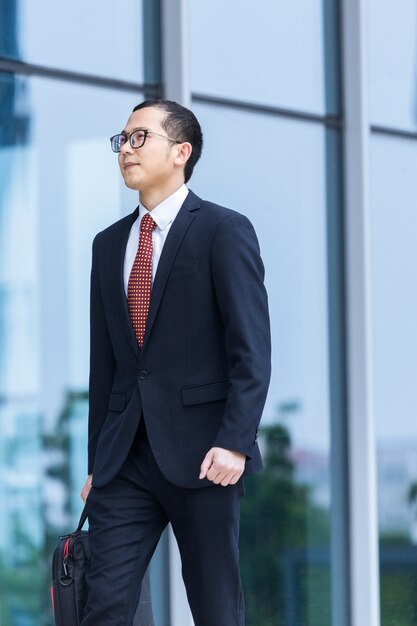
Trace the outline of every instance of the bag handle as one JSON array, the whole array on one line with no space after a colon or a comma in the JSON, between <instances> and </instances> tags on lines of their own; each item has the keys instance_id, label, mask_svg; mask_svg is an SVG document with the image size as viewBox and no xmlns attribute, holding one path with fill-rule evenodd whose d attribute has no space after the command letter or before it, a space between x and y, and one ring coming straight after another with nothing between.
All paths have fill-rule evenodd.
<instances>
[{"instance_id":1,"label":"bag handle","mask_svg":"<svg viewBox=\"0 0 417 626\"><path fill-rule=\"evenodd\" d=\"M81 531L86 521L88 516L87 509L87 504L85 504L81 514L79 522L76 530L79 531Z\"/></svg>"}]
</instances>

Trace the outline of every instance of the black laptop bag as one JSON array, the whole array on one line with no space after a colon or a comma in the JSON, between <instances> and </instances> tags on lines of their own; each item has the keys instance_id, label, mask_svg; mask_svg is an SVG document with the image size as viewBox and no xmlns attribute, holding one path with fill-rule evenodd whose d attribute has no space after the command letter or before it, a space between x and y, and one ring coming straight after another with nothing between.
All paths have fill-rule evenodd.
<instances>
[{"instance_id":1,"label":"black laptop bag","mask_svg":"<svg viewBox=\"0 0 417 626\"><path fill-rule=\"evenodd\" d=\"M72 533L61 537L53 555L52 564L52 585L51 590L52 604L56 626L78 626L83 616L87 598L86 571L90 555L88 532L82 529L87 518L86 508L83 509L77 529Z\"/></svg>"},{"instance_id":2,"label":"black laptop bag","mask_svg":"<svg viewBox=\"0 0 417 626\"><path fill-rule=\"evenodd\" d=\"M88 592L86 580L86 572L90 554L88 532L82 530L87 518L86 507L84 507L76 530L72 533L61 537L53 555L52 564L52 582L51 593L52 605L56 626L79 626L84 615ZM147 572L142 584L140 598L133 622L133 626L154 626L150 589L149 576Z\"/></svg>"}]
</instances>

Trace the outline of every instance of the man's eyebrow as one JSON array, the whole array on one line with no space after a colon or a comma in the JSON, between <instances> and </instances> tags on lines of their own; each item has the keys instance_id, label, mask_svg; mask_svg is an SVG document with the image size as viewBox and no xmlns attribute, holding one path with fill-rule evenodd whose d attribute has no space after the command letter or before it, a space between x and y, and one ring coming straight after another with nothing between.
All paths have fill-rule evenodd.
<instances>
[{"instance_id":1,"label":"man's eyebrow","mask_svg":"<svg viewBox=\"0 0 417 626\"><path fill-rule=\"evenodd\" d=\"M134 127L130 132L131 133L135 132L139 130L143 130L143 131L147 130L151 130L145 127ZM125 129L121 131L121 134L125 134L129 133Z\"/></svg>"}]
</instances>

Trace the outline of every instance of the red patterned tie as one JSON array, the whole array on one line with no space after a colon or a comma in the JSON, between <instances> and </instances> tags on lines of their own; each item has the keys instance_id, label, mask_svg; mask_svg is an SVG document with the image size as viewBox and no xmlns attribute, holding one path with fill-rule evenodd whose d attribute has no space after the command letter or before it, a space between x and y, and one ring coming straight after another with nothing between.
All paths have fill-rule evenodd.
<instances>
[{"instance_id":1,"label":"red patterned tie","mask_svg":"<svg viewBox=\"0 0 417 626\"><path fill-rule=\"evenodd\" d=\"M156 224L148 212L143 217L140 224L140 235L138 249L129 278L128 287L128 307L130 316L138 343L142 347L149 307L152 283L152 232L156 226Z\"/></svg>"}]
</instances>

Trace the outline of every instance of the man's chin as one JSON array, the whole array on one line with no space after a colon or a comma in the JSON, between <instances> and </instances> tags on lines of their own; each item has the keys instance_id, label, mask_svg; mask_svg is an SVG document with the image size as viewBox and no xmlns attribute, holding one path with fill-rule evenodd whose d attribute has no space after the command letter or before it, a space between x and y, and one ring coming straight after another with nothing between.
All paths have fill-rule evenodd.
<instances>
[{"instance_id":1,"label":"man's chin","mask_svg":"<svg viewBox=\"0 0 417 626\"><path fill-rule=\"evenodd\" d=\"M139 182L132 181L125 178L124 180L125 184L129 189L139 191L141 190L142 186Z\"/></svg>"}]
</instances>

